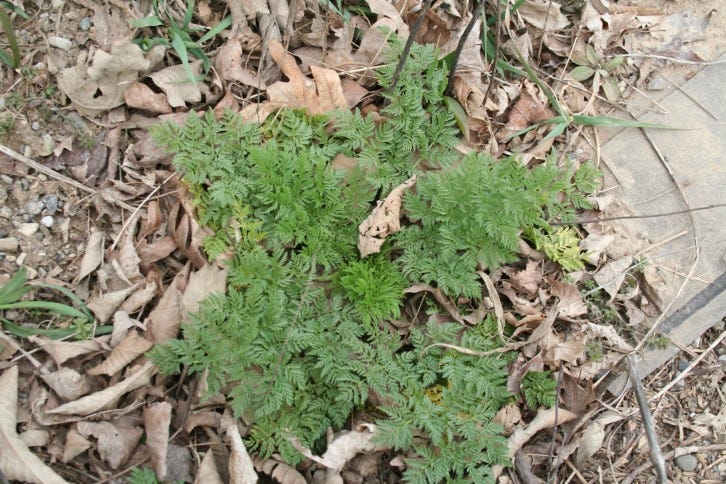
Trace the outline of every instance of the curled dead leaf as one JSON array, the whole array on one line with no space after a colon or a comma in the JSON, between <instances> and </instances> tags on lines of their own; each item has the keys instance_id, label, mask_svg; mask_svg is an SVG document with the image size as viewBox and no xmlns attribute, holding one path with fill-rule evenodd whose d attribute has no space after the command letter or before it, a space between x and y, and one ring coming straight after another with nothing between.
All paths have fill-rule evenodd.
<instances>
[{"instance_id":1,"label":"curled dead leaf","mask_svg":"<svg viewBox=\"0 0 726 484\"><path fill-rule=\"evenodd\" d=\"M200 102L202 98L198 83L192 82L184 66L180 64L162 69L150 75L153 81L166 95L168 103L174 108L185 107L187 103L196 103ZM202 61L190 62L191 71L196 79L201 75Z\"/></svg>"},{"instance_id":2,"label":"curled dead leaf","mask_svg":"<svg viewBox=\"0 0 726 484\"><path fill-rule=\"evenodd\" d=\"M405 190L412 187L416 181L415 175L393 189L389 195L382 201L378 201L378 203L371 213L360 225L358 230L359 234L358 247L360 253L362 257L379 252L388 235L394 234L400 230L400 210Z\"/></svg>"},{"instance_id":3,"label":"curled dead leaf","mask_svg":"<svg viewBox=\"0 0 726 484\"><path fill-rule=\"evenodd\" d=\"M57 395L62 399L66 401L72 401L77 399L88 393L90 389L90 385L87 377L70 368L64 367L60 367L57 371L48 373L41 373L40 376Z\"/></svg>"},{"instance_id":4,"label":"curled dead leaf","mask_svg":"<svg viewBox=\"0 0 726 484\"><path fill-rule=\"evenodd\" d=\"M167 456L169 433L169 429L171 421L172 407L168 402L158 402L149 406L144 409L144 425L147 438L147 442L151 456L152 465L158 479L162 481L166 479L167 473L167 468L166 464Z\"/></svg>"},{"instance_id":5,"label":"curled dead leaf","mask_svg":"<svg viewBox=\"0 0 726 484\"><path fill-rule=\"evenodd\" d=\"M106 233L102 231L95 231L90 235L80 266L76 281L77 282L83 279L93 272L101 263L103 259L103 247Z\"/></svg>"},{"instance_id":6,"label":"curled dead leaf","mask_svg":"<svg viewBox=\"0 0 726 484\"><path fill-rule=\"evenodd\" d=\"M256 472L252 461L241 438L239 431L235 423L233 423L227 427L226 433L230 449L230 455L228 465L230 483L235 484L255 484L258 480L258 476Z\"/></svg>"},{"instance_id":7,"label":"curled dead leaf","mask_svg":"<svg viewBox=\"0 0 726 484\"><path fill-rule=\"evenodd\" d=\"M112 351L108 358L104 362L86 371L90 375L98 375L105 374L111 376L119 371L134 360L139 356L145 353L153 347L153 343L147 340L134 331L130 331L127 335Z\"/></svg>"},{"instance_id":8,"label":"curled dead leaf","mask_svg":"<svg viewBox=\"0 0 726 484\"><path fill-rule=\"evenodd\" d=\"M83 416L91 414L103 408L125 394L149 383L152 375L157 371L152 362L147 362L132 374L120 382L105 389L83 397L75 401L64 404L47 411L48 414L74 415L79 415Z\"/></svg>"},{"instance_id":9,"label":"curled dead leaf","mask_svg":"<svg viewBox=\"0 0 726 484\"><path fill-rule=\"evenodd\" d=\"M115 425L109 422L93 422L83 421L77 423L77 430L80 435L87 438L91 436L97 439L96 447L101 458L108 463L112 469L116 469L129 458L143 434L143 430L139 427L128 427L124 425Z\"/></svg>"},{"instance_id":10,"label":"curled dead leaf","mask_svg":"<svg viewBox=\"0 0 726 484\"><path fill-rule=\"evenodd\" d=\"M92 446L91 442L78 433L75 426L73 426L66 435L66 439L61 460L62 462L67 463L72 460L77 456L83 453Z\"/></svg>"},{"instance_id":11,"label":"curled dead leaf","mask_svg":"<svg viewBox=\"0 0 726 484\"><path fill-rule=\"evenodd\" d=\"M139 286L138 282L128 288L92 297L87 304L88 309L92 311L98 320L103 323L107 322L126 299Z\"/></svg>"},{"instance_id":12,"label":"curled dead leaf","mask_svg":"<svg viewBox=\"0 0 726 484\"><path fill-rule=\"evenodd\" d=\"M194 312L198 311L200 302L210 294L216 292L224 294L226 290L226 281L227 271L220 269L216 266L212 265L206 265L197 271L190 274L188 282L181 301L182 317Z\"/></svg>"},{"instance_id":13,"label":"curled dead leaf","mask_svg":"<svg viewBox=\"0 0 726 484\"><path fill-rule=\"evenodd\" d=\"M28 339L33 343L39 346L52 357L55 362L59 367L66 361L79 356L99 351L101 347L95 340L63 341L53 340L45 337L31 336Z\"/></svg>"},{"instance_id":14,"label":"curled dead leaf","mask_svg":"<svg viewBox=\"0 0 726 484\"><path fill-rule=\"evenodd\" d=\"M172 108L167 101L165 95L155 92L145 84L139 82L135 82L130 84L123 94L127 106L134 108L141 109L157 114L166 114L172 112Z\"/></svg>"},{"instance_id":15,"label":"curled dead leaf","mask_svg":"<svg viewBox=\"0 0 726 484\"><path fill-rule=\"evenodd\" d=\"M79 65L61 71L58 77L58 85L61 91L68 97L79 112L94 116L124 103L124 91L129 87L130 83L137 80L140 72L149 69L150 63L145 57L141 48L129 40L113 43L110 54L102 50L97 50L94 55L91 67Z\"/></svg>"},{"instance_id":16,"label":"curled dead leaf","mask_svg":"<svg viewBox=\"0 0 726 484\"><path fill-rule=\"evenodd\" d=\"M7 479L44 484L60 484L66 482L39 458L29 450L19 437L16 430L17 422L18 379L19 371L17 365L13 365L2 373L0 377L0 470Z\"/></svg>"}]
</instances>

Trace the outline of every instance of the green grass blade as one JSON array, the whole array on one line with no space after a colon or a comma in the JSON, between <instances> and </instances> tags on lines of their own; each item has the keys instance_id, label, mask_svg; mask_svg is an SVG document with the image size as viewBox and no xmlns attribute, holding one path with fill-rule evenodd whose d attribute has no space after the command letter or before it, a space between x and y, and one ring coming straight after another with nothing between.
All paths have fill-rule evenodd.
<instances>
[{"instance_id":1,"label":"green grass blade","mask_svg":"<svg viewBox=\"0 0 726 484\"><path fill-rule=\"evenodd\" d=\"M155 16L150 16L137 19L130 20L131 25L136 28L146 28L163 26L164 24L163 20L159 16L153 15Z\"/></svg>"},{"instance_id":2,"label":"green grass blade","mask_svg":"<svg viewBox=\"0 0 726 484\"><path fill-rule=\"evenodd\" d=\"M232 17L228 15L200 38L197 43L200 45L213 38L227 28L232 25Z\"/></svg>"},{"instance_id":3,"label":"green grass blade","mask_svg":"<svg viewBox=\"0 0 726 484\"><path fill-rule=\"evenodd\" d=\"M0 304L6 304L18 301L22 296L31 289L23 287L27 281L27 270L23 265L7 283L0 288Z\"/></svg>"},{"instance_id":4,"label":"green grass blade","mask_svg":"<svg viewBox=\"0 0 726 484\"><path fill-rule=\"evenodd\" d=\"M66 316L74 318L88 319L88 315L81 311L65 304L48 301L20 301L13 303L0 305L0 310L13 309L38 309L48 311L62 316Z\"/></svg>"},{"instance_id":5,"label":"green grass blade","mask_svg":"<svg viewBox=\"0 0 726 484\"><path fill-rule=\"evenodd\" d=\"M12 335L23 338L27 338L31 336L46 336L55 339L67 338L76 334L77 330L73 328L31 328L17 325L3 318L0 318L3 329ZM111 333L113 329L113 325L105 325L95 327L94 336L98 336Z\"/></svg>"},{"instance_id":6,"label":"green grass blade","mask_svg":"<svg viewBox=\"0 0 726 484\"><path fill-rule=\"evenodd\" d=\"M191 22L193 15L195 4L195 0L187 0L187 5L184 19L182 25L182 29L186 30Z\"/></svg>"},{"instance_id":7,"label":"green grass blade","mask_svg":"<svg viewBox=\"0 0 726 484\"><path fill-rule=\"evenodd\" d=\"M86 314L87 318L93 321L94 317L93 314L88 309L84 301L69 289L59 285L43 283L36 286L40 287L55 290L61 293L70 299L80 310Z\"/></svg>"},{"instance_id":8,"label":"green grass blade","mask_svg":"<svg viewBox=\"0 0 726 484\"><path fill-rule=\"evenodd\" d=\"M596 116L572 115L572 121L573 123L591 126L612 127L635 128L671 129L678 130L687 130L691 128L676 127L660 124L621 119L604 116Z\"/></svg>"},{"instance_id":9,"label":"green grass blade","mask_svg":"<svg viewBox=\"0 0 726 484\"><path fill-rule=\"evenodd\" d=\"M11 52L12 57L8 56L3 49L2 52L3 56L0 56L0 60L12 68L16 68L19 66L20 58L18 45L13 26L4 7L0 6L0 22L7 37Z\"/></svg>"},{"instance_id":10,"label":"green grass blade","mask_svg":"<svg viewBox=\"0 0 726 484\"><path fill-rule=\"evenodd\" d=\"M185 44L184 40L181 36L178 31L174 30L171 33L172 46L179 56L185 71L189 77L192 82L196 82L195 77L190 65L189 61L187 48Z\"/></svg>"}]
</instances>

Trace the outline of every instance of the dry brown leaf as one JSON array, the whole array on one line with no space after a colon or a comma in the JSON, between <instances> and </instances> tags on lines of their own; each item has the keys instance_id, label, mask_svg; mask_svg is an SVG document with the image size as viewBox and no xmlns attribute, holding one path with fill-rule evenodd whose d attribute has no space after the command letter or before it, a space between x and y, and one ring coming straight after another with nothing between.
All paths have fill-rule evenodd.
<instances>
[{"instance_id":1,"label":"dry brown leaf","mask_svg":"<svg viewBox=\"0 0 726 484\"><path fill-rule=\"evenodd\" d=\"M148 70L151 65L140 48L129 40L114 43L110 54L102 50L97 50L94 55L91 67L80 65L65 69L58 76L58 87L71 101L78 111L88 115L95 116L124 103L124 92L132 82L137 80L140 72Z\"/></svg>"},{"instance_id":2,"label":"dry brown leaf","mask_svg":"<svg viewBox=\"0 0 726 484\"><path fill-rule=\"evenodd\" d=\"M141 261L136 252L133 240L132 230L128 230L121 240L119 247L119 251L115 259L117 260L123 274L128 281L135 282L143 278L139 268L139 264Z\"/></svg>"},{"instance_id":3,"label":"dry brown leaf","mask_svg":"<svg viewBox=\"0 0 726 484\"><path fill-rule=\"evenodd\" d=\"M242 55L242 46L238 37L234 37L229 39L219 50L215 59L215 67L221 78L227 81L235 81L264 90L268 87L257 74L256 72L243 66Z\"/></svg>"},{"instance_id":4,"label":"dry brown leaf","mask_svg":"<svg viewBox=\"0 0 726 484\"><path fill-rule=\"evenodd\" d=\"M111 338L109 344L112 348L118 345L126 336L129 330L134 327L144 329L142 324L137 320L130 318L128 314L124 311L117 311L113 317L113 328Z\"/></svg>"},{"instance_id":5,"label":"dry brown leaf","mask_svg":"<svg viewBox=\"0 0 726 484\"><path fill-rule=\"evenodd\" d=\"M138 357L145 353L153 347L153 343L147 340L134 331L132 331L127 334L126 338L114 348L111 353L105 361L87 371L88 375L98 375L105 374L111 376L119 371Z\"/></svg>"},{"instance_id":6,"label":"dry brown leaf","mask_svg":"<svg viewBox=\"0 0 726 484\"><path fill-rule=\"evenodd\" d=\"M583 432L579 443L575 458L575 465L579 468L600 449L605 437L605 431L602 425L596 420L587 426Z\"/></svg>"},{"instance_id":7,"label":"dry brown leaf","mask_svg":"<svg viewBox=\"0 0 726 484\"><path fill-rule=\"evenodd\" d=\"M74 426L72 426L66 435L66 440L61 460L63 463L67 463L90 448L93 444L91 442L79 434Z\"/></svg>"},{"instance_id":8,"label":"dry brown leaf","mask_svg":"<svg viewBox=\"0 0 726 484\"><path fill-rule=\"evenodd\" d=\"M384 17L389 19L393 22L388 24L392 30L397 31L401 37L408 37L409 33L407 24L401 16L398 10L394 4L387 0L366 0L367 4L373 13L377 14L379 17Z\"/></svg>"},{"instance_id":9,"label":"dry brown leaf","mask_svg":"<svg viewBox=\"0 0 726 484\"><path fill-rule=\"evenodd\" d=\"M342 431L329 443L326 451L322 457L315 456L310 450L306 448L296 439L289 439L292 445L305 456L326 467L335 473L339 473L349 461L359 453L375 451L382 448L373 442L376 436L377 428L374 424L364 423L357 426L355 431Z\"/></svg>"},{"instance_id":10,"label":"dry brown leaf","mask_svg":"<svg viewBox=\"0 0 726 484\"><path fill-rule=\"evenodd\" d=\"M198 311L200 302L210 294L216 292L224 294L226 290L226 281L227 271L220 269L214 265L207 265L196 271L190 274L188 282L181 301L181 308L182 318L184 318L190 313Z\"/></svg>"},{"instance_id":11,"label":"dry brown leaf","mask_svg":"<svg viewBox=\"0 0 726 484\"><path fill-rule=\"evenodd\" d=\"M154 342L162 342L176 338L179 331L182 314L182 290L186 288L188 281L190 270L190 265L188 262L183 269L179 271L160 299L157 305L149 315L147 322L147 329Z\"/></svg>"},{"instance_id":12,"label":"dry brown leaf","mask_svg":"<svg viewBox=\"0 0 726 484\"><path fill-rule=\"evenodd\" d=\"M39 346L52 357L55 362L59 367L66 361L75 357L99 351L101 348L99 344L93 340L67 341L62 341L52 340L48 338L36 336L30 336L28 339L33 343Z\"/></svg>"},{"instance_id":13,"label":"dry brown leaf","mask_svg":"<svg viewBox=\"0 0 726 484\"><path fill-rule=\"evenodd\" d=\"M143 287L138 289L127 298L120 307L119 310L129 313L135 313L146 306L146 304L152 300L156 296L157 290L156 282L150 281Z\"/></svg>"},{"instance_id":14,"label":"dry brown leaf","mask_svg":"<svg viewBox=\"0 0 726 484\"><path fill-rule=\"evenodd\" d=\"M416 181L415 175L393 189L387 197L382 201L378 201L376 206L368 217L360 224L359 229L358 249L362 257L379 252L388 235L394 234L400 230L400 210L405 190L412 187Z\"/></svg>"},{"instance_id":15,"label":"dry brown leaf","mask_svg":"<svg viewBox=\"0 0 726 484\"><path fill-rule=\"evenodd\" d=\"M510 275L510 279L513 287L517 290L525 293L530 298L536 296L540 287L543 278L541 265L535 261L528 261L526 268L524 270L516 272Z\"/></svg>"},{"instance_id":16,"label":"dry brown leaf","mask_svg":"<svg viewBox=\"0 0 726 484\"><path fill-rule=\"evenodd\" d=\"M102 323L107 322L131 293L135 291L139 284L137 283L128 288L92 297L87 304L88 309L92 311L98 320Z\"/></svg>"},{"instance_id":17,"label":"dry brown leaf","mask_svg":"<svg viewBox=\"0 0 726 484\"><path fill-rule=\"evenodd\" d=\"M95 231L90 236L80 266L78 274L75 280L77 282L83 279L99 267L103 259L103 249L106 233L102 231Z\"/></svg>"},{"instance_id":18,"label":"dry brown leaf","mask_svg":"<svg viewBox=\"0 0 726 484\"><path fill-rule=\"evenodd\" d=\"M260 472L270 476L278 482L282 484L307 484L305 478L293 467L273 458L267 459L263 461L255 457L254 462L255 468Z\"/></svg>"},{"instance_id":19,"label":"dry brown leaf","mask_svg":"<svg viewBox=\"0 0 726 484\"><path fill-rule=\"evenodd\" d=\"M164 114L171 113L172 109L166 99L165 95L155 92L145 84L139 82L135 82L130 84L124 93L124 98L127 105L132 108L142 109L157 114Z\"/></svg>"},{"instance_id":20,"label":"dry brown leaf","mask_svg":"<svg viewBox=\"0 0 726 484\"><path fill-rule=\"evenodd\" d=\"M210 449L205 454L200 465L193 484L222 484L224 482L220 476L215 463L213 453Z\"/></svg>"},{"instance_id":21,"label":"dry brown leaf","mask_svg":"<svg viewBox=\"0 0 726 484\"><path fill-rule=\"evenodd\" d=\"M611 301L617 294L625 279L633 261L633 257L628 255L616 260L612 261L603 266L593 276L596 283L610 295Z\"/></svg>"},{"instance_id":22,"label":"dry brown leaf","mask_svg":"<svg viewBox=\"0 0 726 484\"><path fill-rule=\"evenodd\" d=\"M540 408L537 413L536 417L525 427L515 430L508 440L508 445L509 455L511 459L522 447L526 443L537 433L541 430L554 427L556 425L561 425L577 418L577 415L565 409L559 408L546 409Z\"/></svg>"},{"instance_id":23,"label":"dry brown leaf","mask_svg":"<svg viewBox=\"0 0 726 484\"><path fill-rule=\"evenodd\" d=\"M561 12L561 4L549 0L525 0L523 4L517 9L517 14L523 18L526 22L543 31L548 32L565 28L569 25L569 21L565 15Z\"/></svg>"},{"instance_id":24,"label":"dry brown leaf","mask_svg":"<svg viewBox=\"0 0 726 484\"><path fill-rule=\"evenodd\" d=\"M586 252L585 256L588 262L593 265L597 265L598 264L603 253L610 245L615 240L615 236L611 234L606 234L590 233L585 239L581 240L579 246L582 251Z\"/></svg>"},{"instance_id":25,"label":"dry brown leaf","mask_svg":"<svg viewBox=\"0 0 726 484\"><path fill-rule=\"evenodd\" d=\"M289 81L279 81L267 87L269 101L261 105L251 105L240 112L244 119L255 120L261 123L269 114L282 107L304 109L310 114L322 114L338 109L347 109L348 105L346 99L338 73L334 70L311 66L312 73L314 80L305 76L297 64L294 57L286 51L280 42L273 39L269 44L269 52Z\"/></svg>"},{"instance_id":26,"label":"dry brown leaf","mask_svg":"<svg viewBox=\"0 0 726 484\"><path fill-rule=\"evenodd\" d=\"M0 332L0 361L6 360L12 357L20 348L19 344L11 337L3 332Z\"/></svg>"},{"instance_id":27,"label":"dry brown leaf","mask_svg":"<svg viewBox=\"0 0 726 484\"><path fill-rule=\"evenodd\" d=\"M622 353L630 353L634 348L628 343L627 343L623 337L619 335L616 329L609 325L600 325L590 322L584 324L583 329L596 338L602 338L606 340L611 348Z\"/></svg>"},{"instance_id":28,"label":"dry brown leaf","mask_svg":"<svg viewBox=\"0 0 726 484\"><path fill-rule=\"evenodd\" d=\"M426 284L417 284L404 290L404 294L413 294L424 291L428 292L433 295L436 300L450 315L454 320L461 324L465 324L465 318L463 318L455 304L442 292L440 288L435 288Z\"/></svg>"},{"instance_id":29,"label":"dry brown leaf","mask_svg":"<svg viewBox=\"0 0 726 484\"><path fill-rule=\"evenodd\" d=\"M90 422L84 421L77 424L77 430L79 434L87 438L91 436L97 439L96 447L101 458L108 463L112 469L116 469L128 459L131 455L143 434L143 430L139 427L128 427L121 425L115 425L109 422Z\"/></svg>"},{"instance_id":30,"label":"dry brown leaf","mask_svg":"<svg viewBox=\"0 0 726 484\"><path fill-rule=\"evenodd\" d=\"M238 429L236 423L232 422L227 428L226 432L227 438L230 448L230 455L228 465L230 484L252 484L258 482L258 477L251 459L242 440Z\"/></svg>"},{"instance_id":31,"label":"dry brown leaf","mask_svg":"<svg viewBox=\"0 0 726 484\"><path fill-rule=\"evenodd\" d=\"M40 429L31 429L19 434L19 437L24 444L29 447L42 447L47 446L50 442L50 434L48 431Z\"/></svg>"},{"instance_id":32,"label":"dry brown leaf","mask_svg":"<svg viewBox=\"0 0 726 484\"><path fill-rule=\"evenodd\" d=\"M524 79L519 97L509 113L507 125L497 133L497 139L503 140L534 123L546 120L554 116L548 106L546 98L535 84Z\"/></svg>"},{"instance_id":33,"label":"dry brown leaf","mask_svg":"<svg viewBox=\"0 0 726 484\"><path fill-rule=\"evenodd\" d=\"M173 108L185 107L187 103L196 103L200 102L202 98L198 83L191 80L183 65L175 65L158 71L150 75L154 83L166 94L168 102ZM189 64L195 79L201 75L202 61L194 61Z\"/></svg>"},{"instance_id":34,"label":"dry brown leaf","mask_svg":"<svg viewBox=\"0 0 726 484\"><path fill-rule=\"evenodd\" d=\"M144 422L145 432L147 437L146 441L151 455L151 462L158 479L162 481L166 479L167 473L166 463L168 446L169 432L169 428L171 420L172 406L167 402L158 402L149 406L144 409Z\"/></svg>"},{"instance_id":35,"label":"dry brown leaf","mask_svg":"<svg viewBox=\"0 0 726 484\"><path fill-rule=\"evenodd\" d=\"M586 353L587 337L581 332L572 334L566 339L551 332L539 343L544 353L543 358L544 362L552 367L557 367L564 361L574 364L581 360L586 358Z\"/></svg>"},{"instance_id":36,"label":"dry brown leaf","mask_svg":"<svg viewBox=\"0 0 726 484\"><path fill-rule=\"evenodd\" d=\"M57 371L48 373L40 373L41 377L58 396L65 401L70 401L75 400L88 393L90 389L90 385L87 377L70 368L64 367L60 367Z\"/></svg>"},{"instance_id":37,"label":"dry brown leaf","mask_svg":"<svg viewBox=\"0 0 726 484\"><path fill-rule=\"evenodd\" d=\"M521 413L517 404L513 403L507 405L499 410L494 417L494 421L498 423L504 427L506 433L511 432L516 424L518 424L521 420Z\"/></svg>"},{"instance_id":38,"label":"dry brown leaf","mask_svg":"<svg viewBox=\"0 0 726 484\"><path fill-rule=\"evenodd\" d=\"M552 295L559 298L560 302L560 315L567 317L575 317L587 314L588 310L581 293L578 290L574 284L561 281L556 281L552 286L550 290Z\"/></svg>"},{"instance_id":39,"label":"dry brown leaf","mask_svg":"<svg viewBox=\"0 0 726 484\"><path fill-rule=\"evenodd\" d=\"M93 413L103 408L111 403L124 394L149 383L152 375L157 371L152 362L147 362L132 374L120 382L110 387L92 394L83 397L78 400L61 405L46 412L49 414L76 415L85 416Z\"/></svg>"},{"instance_id":40,"label":"dry brown leaf","mask_svg":"<svg viewBox=\"0 0 726 484\"><path fill-rule=\"evenodd\" d=\"M217 428L219 425L221 416L218 412L203 410L199 411L196 411L188 415L184 423L184 429L186 433L191 433L193 429L199 426L204 426L212 428Z\"/></svg>"},{"instance_id":41,"label":"dry brown leaf","mask_svg":"<svg viewBox=\"0 0 726 484\"><path fill-rule=\"evenodd\" d=\"M28 448L20 439L16 431L17 419L18 379L19 370L17 365L13 365L0 375L0 468L6 479L44 484L67 483L39 458L31 452Z\"/></svg>"},{"instance_id":42,"label":"dry brown leaf","mask_svg":"<svg viewBox=\"0 0 726 484\"><path fill-rule=\"evenodd\" d=\"M172 207L169 214L169 227L173 237L178 247L187 258L193 263L195 267L200 268L206 264L207 260L202 249L202 243L207 234L197 222L194 215L194 209L191 202L188 198L184 188L181 188L178 194L179 202Z\"/></svg>"},{"instance_id":43,"label":"dry brown leaf","mask_svg":"<svg viewBox=\"0 0 726 484\"><path fill-rule=\"evenodd\" d=\"M138 254L141 260L141 266L148 268L151 264L167 257L177 249L177 245L173 237L169 236L166 236L147 244L144 240L138 247Z\"/></svg>"}]
</instances>

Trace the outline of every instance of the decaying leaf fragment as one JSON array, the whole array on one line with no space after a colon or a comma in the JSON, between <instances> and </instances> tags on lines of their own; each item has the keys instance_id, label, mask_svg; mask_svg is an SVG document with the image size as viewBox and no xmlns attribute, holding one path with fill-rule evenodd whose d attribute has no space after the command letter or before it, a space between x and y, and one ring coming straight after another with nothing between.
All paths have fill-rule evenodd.
<instances>
[{"instance_id":1,"label":"decaying leaf fragment","mask_svg":"<svg viewBox=\"0 0 726 484\"><path fill-rule=\"evenodd\" d=\"M107 462L112 469L116 469L128 459L136 446L144 431L139 427L128 427L120 424L116 425L109 422L78 422L77 427L79 434L85 437L94 436L97 440L97 449L102 459Z\"/></svg>"},{"instance_id":2,"label":"decaying leaf fragment","mask_svg":"<svg viewBox=\"0 0 726 484\"><path fill-rule=\"evenodd\" d=\"M400 211L404 193L405 190L412 187L416 181L416 176L414 175L399 186L393 189L389 195L382 201L378 201L378 205L364 221L359 226L359 236L358 247L362 258L368 255L379 252L388 235L394 234L400 230Z\"/></svg>"},{"instance_id":3,"label":"decaying leaf fragment","mask_svg":"<svg viewBox=\"0 0 726 484\"><path fill-rule=\"evenodd\" d=\"M58 484L66 482L32 452L28 448L21 440L16 431L17 419L18 377L19 371L16 364L3 372L0 378L0 470L7 479L21 481L46 484Z\"/></svg>"},{"instance_id":4,"label":"decaying leaf fragment","mask_svg":"<svg viewBox=\"0 0 726 484\"><path fill-rule=\"evenodd\" d=\"M47 411L48 414L74 415L80 415L84 416L96 412L126 393L149 383L152 375L156 370L152 362L148 362L125 379L114 385L105 389Z\"/></svg>"},{"instance_id":5,"label":"decaying leaf fragment","mask_svg":"<svg viewBox=\"0 0 726 484\"><path fill-rule=\"evenodd\" d=\"M122 369L139 356L151 349L153 343L147 340L134 331L130 331L127 335L112 351L108 358L100 364L86 371L90 375L98 375L105 374L111 376Z\"/></svg>"},{"instance_id":6,"label":"decaying leaf fragment","mask_svg":"<svg viewBox=\"0 0 726 484\"><path fill-rule=\"evenodd\" d=\"M373 442L377 432L377 427L373 424L365 423L357 426L356 430L350 431L342 431L328 444L328 448L322 457L315 456L311 451L303 446L297 439L291 438L290 441L293 446L305 456L326 467L336 474L340 473L348 462L355 457L358 453L373 451L382 448Z\"/></svg>"},{"instance_id":7,"label":"decaying leaf fragment","mask_svg":"<svg viewBox=\"0 0 726 484\"><path fill-rule=\"evenodd\" d=\"M294 57L286 51L280 42L273 39L269 44L268 51L290 82L279 81L269 86L268 91L269 101L261 105L250 105L239 113L247 120L253 120L261 123L273 112L282 107L306 109L309 114L322 114L338 109L345 109L349 107L343 90L339 74L335 70L311 66L312 73L314 80L305 76L298 66Z\"/></svg>"},{"instance_id":8,"label":"decaying leaf fragment","mask_svg":"<svg viewBox=\"0 0 726 484\"><path fill-rule=\"evenodd\" d=\"M61 90L71 101L79 111L93 116L98 115L105 111L121 105L125 102L124 93L133 81L137 80L141 72L146 71L150 68L151 64L145 57L140 47L128 40L113 44L110 54L99 49L95 53L91 67L79 65L61 71L58 77L58 85Z\"/></svg>"},{"instance_id":9,"label":"decaying leaf fragment","mask_svg":"<svg viewBox=\"0 0 726 484\"><path fill-rule=\"evenodd\" d=\"M169 429L171 420L172 406L167 402L158 402L144 409L144 424L147 437L147 443L151 456L151 461L155 472L158 479L162 481L166 479L167 473L167 468L166 464L168 447Z\"/></svg>"}]
</instances>

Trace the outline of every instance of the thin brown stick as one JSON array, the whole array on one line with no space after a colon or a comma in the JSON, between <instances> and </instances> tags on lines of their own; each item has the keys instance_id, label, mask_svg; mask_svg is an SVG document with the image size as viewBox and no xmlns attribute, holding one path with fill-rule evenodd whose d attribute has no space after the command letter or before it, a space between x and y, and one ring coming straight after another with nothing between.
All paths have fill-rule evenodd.
<instances>
[{"instance_id":1,"label":"thin brown stick","mask_svg":"<svg viewBox=\"0 0 726 484\"><path fill-rule=\"evenodd\" d=\"M670 216L718 208L726 207L726 203L721 203L710 205L667 212L647 214L637 215L620 216L580 220L573 222L550 222L550 225L555 226L561 226L596 223L619 220L653 218Z\"/></svg>"},{"instance_id":2,"label":"thin brown stick","mask_svg":"<svg viewBox=\"0 0 726 484\"><path fill-rule=\"evenodd\" d=\"M634 357L631 354L627 356L627 365L632 387L639 407L645 431L649 446L650 454L652 463L655 467L659 483L666 484L668 479L665 467L665 459L661 450L652 417L637 370L637 368Z\"/></svg>"}]
</instances>

